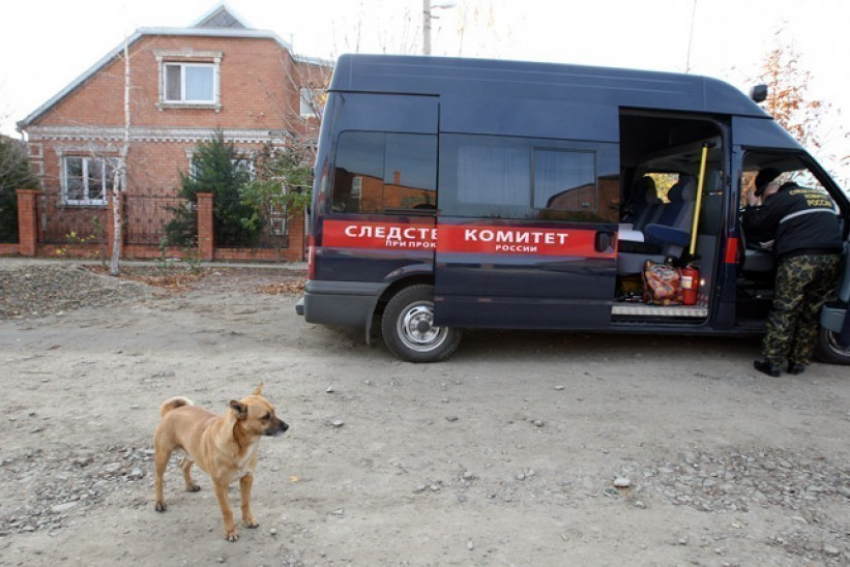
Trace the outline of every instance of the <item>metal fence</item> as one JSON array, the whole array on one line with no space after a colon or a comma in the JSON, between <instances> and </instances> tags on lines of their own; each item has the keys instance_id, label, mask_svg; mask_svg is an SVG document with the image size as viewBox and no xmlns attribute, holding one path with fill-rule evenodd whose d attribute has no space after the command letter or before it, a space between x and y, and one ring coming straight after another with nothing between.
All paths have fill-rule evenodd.
<instances>
[{"instance_id":1,"label":"metal fence","mask_svg":"<svg viewBox=\"0 0 850 567\"><path fill-rule=\"evenodd\" d=\"M121 198L123 241L126 245L158 247L162 245L177 246L197 245L198 224L196 204L186 199L173 196L161 196L141 194L123 194ZM238 200L220 200L213 201L213 226L216 248L250 248L274 250L290 249L290 223L286 208L270 206L260 212ZM59 192L44 192L37 198L37 211L39 243L49 245L67 245L71 244L106 245L112 216L109 204L104 202L68 203Z\"/></svg>"},{"instance_id":2,"label":"metal fence","mask_svg":"<svg viewBox=\"0 0 850 567\"><path fill-rule=\"evenodd\" d=\"M39 234L39 241L44 244L60 245L65 244L105 244L107 240L107 225L108 215L105 205L70 205L64 202L61 194L44 192L37 198L37 214Z\"/></svg>"},{"instance_id":3,"label":"metal fence","mask_svg":"<svg viewBox=\"0 0 850 567\"><path fill-rule=\"evenodd\" d=\"M194 213L194 208L192 203L186 199L169 196L151 196L123 195L124 204L123 211L125 223L125 243L131 245L139 245L160 246L168 236L168 225L178 219L180 209L189 213ZM197 233L197 222L192 226L187 228L193 229L196 237Z\"/></svg>"}]
</instances>

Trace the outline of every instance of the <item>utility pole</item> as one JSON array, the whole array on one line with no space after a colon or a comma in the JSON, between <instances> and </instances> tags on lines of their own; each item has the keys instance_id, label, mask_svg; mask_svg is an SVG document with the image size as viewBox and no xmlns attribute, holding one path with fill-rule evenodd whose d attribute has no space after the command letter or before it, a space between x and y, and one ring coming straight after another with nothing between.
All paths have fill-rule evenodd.
<instances>
[{"instance_id":1,"label":"utility pole","mask_svg":"<svg viewBox=\"0 0 850 567\"><path fill-rule=\"evenodd\" d=\"M688 43L687 56L685 69L685 73L690 73L691 69L690 65L694 31L695 19L697 7L697 0L693 0L692 16Z\"/></svg>"},{"instance_id":2,"label":"utility pole","mask_svg":"<svg viewBox=\"0 0 850 567\"><path fill-rule=\"evenodd\" d=\"M432 6L431 0L423 0L423 55L431 55L431 20L438 17L432 15L432 9L444 9L451 8L456 6L456 0L442 0Z\"/></svg>"},{"instance_id":3,"label":"utility pole","mask_svg":"<svg viewBox=\"0 0 850 567\"><path fill-rule=\"evenodd\" d=\"M423 0L423 55L431 55L431 4L430 0Z\"/></svg>"}]
</instances>

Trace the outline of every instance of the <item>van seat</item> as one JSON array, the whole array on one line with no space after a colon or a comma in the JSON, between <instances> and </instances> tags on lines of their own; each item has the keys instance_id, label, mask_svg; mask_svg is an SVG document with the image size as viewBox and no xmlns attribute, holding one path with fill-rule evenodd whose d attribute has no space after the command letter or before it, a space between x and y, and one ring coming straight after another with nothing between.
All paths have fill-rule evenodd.
<instances>
[{"instance_id":1,"label":"van seat","mask_svg":"<svg viewBox=\"0 0 850 567\"><path fill-rule=\"evenodd\" d=\"M660 210L664 203L658 196L655 182L650 176L645 176L638 180L633 193L633 203L635 203L635 211L633 223L633 230L642 231L645 226L651 222L660 214Z\"/></svg>"},{"instance_id":2,"label":"van seat","mask_svg":"<svg viewBox=\"0 0 850 567\"><path fill-rule=\"evenodd\" d=\"M680 257L684 249L688 245L692 226L696 195L696 181L694 176L683 174L675 185L668 192L669 203L660 206L649 223L643 227L644 239L651 247L623 247L623 251L618 254L617 271L620 275L640 273L647 258L659 263L669 256Z\"/></svg>"},{"instance_id":3,"label":"van seat","mask_svg":"<svg viewBox=\"0 0 850 567\"><path fill-rule=\"evenodd\" d=\"M770 250L760 250L745 246L743 251L744 256L742 272L756 274L754 273L768 274L774 272L776 263L774 255Z\"/></svg>"}]
</instances>

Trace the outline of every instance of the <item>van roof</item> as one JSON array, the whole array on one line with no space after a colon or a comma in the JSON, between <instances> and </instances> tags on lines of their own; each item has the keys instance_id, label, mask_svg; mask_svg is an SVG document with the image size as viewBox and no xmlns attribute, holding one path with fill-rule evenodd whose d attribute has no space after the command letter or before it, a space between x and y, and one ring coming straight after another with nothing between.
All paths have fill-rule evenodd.
<instances>
[{"instance_id":1,"label":"van roof","mask_svg":"<svg viewBox=\"0 0 850 567\"><path fill-rule=\"evenodd\" d=\"M623 108L666 110L771 118L762 109L739 90L720 80L694 75L599 67L516 61L410 56L346 54L339 58L330 87L330 91L345 91L406 94L478 96L488 98L554 99L581 103L611 105Z\"/></svg>"}]
</instances>

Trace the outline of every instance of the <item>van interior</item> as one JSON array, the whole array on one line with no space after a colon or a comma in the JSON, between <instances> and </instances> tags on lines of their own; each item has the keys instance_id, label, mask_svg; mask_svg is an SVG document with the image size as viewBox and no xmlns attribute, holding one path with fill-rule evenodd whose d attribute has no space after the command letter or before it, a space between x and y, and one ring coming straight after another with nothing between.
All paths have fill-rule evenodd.
<instances>
[{"instance_id":1,"label":"van interior","mask_svg":"<svg viewBox=\"0 0 850 567\"><path fill-rule=\"evenodd\" d=\"M623 112L620 117L621 149L620 161L623 192L620 207L616 299L613 310L614 321L626 321L650 318L657 323L667 318L678 324L686 323L701 324L708 316L711 284L716 263L724 217L724 182L723 139L721 127L712 119L640 112ZM667 263L680 267L690 264L698 267L700 276L696 305L649 305L644 295L643 272L646 261L660 264ZM697 196L704 150L706 157L703 196L697 213ZM694 216L699 216L694 237Z\"/></svg>"},{"instance_id":2,"label":"van interior","mask_svg":"<svg viewBox=\"0 0 850 567\"><path fill-rule=\"evenodd\" d=\"M732 184L724 181L729 174L724 157L722 126L709 117L678 116L634 111L620 113L622 190L620 205L616 298L612 314L614 321L639 323L650 319L653 323L702 324L709 315L716 268L721 265L719 255L724 231L728 229L726 219L731 217L740 226L744 195L754 189L754 178L761 169L772 167L782 172L780 182L793 180L802 185L826 190L816 171L799 153L751 151L744 155L742 179L732 181L740 184L742 200L727 216L725 193ZM743 329L763 327L774 293L775 263L769 238L738 231L735 326ZM699 287L696 305L649 305L644 297L643 270L647 260L682 267L691 263L699 269ZM707 147L703 192L698 212L696 202L703 151Z\"/></svg>"}]
</instances>

